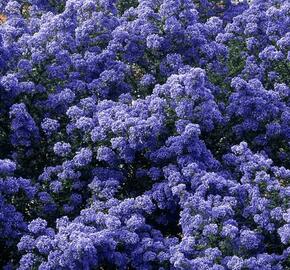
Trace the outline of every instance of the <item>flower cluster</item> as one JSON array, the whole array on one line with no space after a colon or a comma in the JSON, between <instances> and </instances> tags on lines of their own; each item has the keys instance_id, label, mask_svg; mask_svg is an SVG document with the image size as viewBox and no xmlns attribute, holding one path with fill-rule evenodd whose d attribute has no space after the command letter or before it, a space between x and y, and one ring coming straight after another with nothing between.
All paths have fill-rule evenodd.
<instances>
[{"instance_id":1,"label":"flower cluster","mask_svg":"<svg viewBox=\"0 0 290 270\"><path fill-rule=\"evenodd\" d=\"M106 269L172 269L241 270L288 269L290 262L290 102L289 72L290 68L290 4L284 0L222 1L204 0L2 0L0 7L0 268L25 270Z\"/></svg>"}]
</instances>

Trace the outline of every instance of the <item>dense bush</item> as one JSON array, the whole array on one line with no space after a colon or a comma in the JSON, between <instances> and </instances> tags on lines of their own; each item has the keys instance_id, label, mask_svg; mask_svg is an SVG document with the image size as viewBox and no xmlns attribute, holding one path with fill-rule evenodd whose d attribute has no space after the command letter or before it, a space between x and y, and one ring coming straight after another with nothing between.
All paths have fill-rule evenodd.
<instances>
[{"instance_id":1,"label":"dense bush","mask_svg":"<svg viewBox=\"0 0 290 270\"><path fill-rule=\"evenodd\" d=\"M0 4L0 268L5 270L54 269L142 269L251 270L290 269L290 90L289 86L290 62L290 3L286 0L254 0L250 2L234 3L229 0L3 0Z\"/></svg>"}]
</instances>

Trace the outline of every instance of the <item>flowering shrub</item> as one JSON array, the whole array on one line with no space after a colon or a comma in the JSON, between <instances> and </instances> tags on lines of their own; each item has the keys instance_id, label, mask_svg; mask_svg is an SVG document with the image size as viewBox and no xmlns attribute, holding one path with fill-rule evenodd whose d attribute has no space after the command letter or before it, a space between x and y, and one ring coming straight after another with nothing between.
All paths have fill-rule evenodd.
<instances>
[{"instance_id":1,"label":"flowering shrub","mask_svg":"<svg viewBox=\"0 0 290 270\"><path fill-rule=\"evenodd\" d=\"M25 270L106 269L145 269L280 270L290 268L290 91L289 82L290 60L290 3L284 0L223 1L209 0L3 0L0 4L0 268Z\"/></svg>"}]
</instances>

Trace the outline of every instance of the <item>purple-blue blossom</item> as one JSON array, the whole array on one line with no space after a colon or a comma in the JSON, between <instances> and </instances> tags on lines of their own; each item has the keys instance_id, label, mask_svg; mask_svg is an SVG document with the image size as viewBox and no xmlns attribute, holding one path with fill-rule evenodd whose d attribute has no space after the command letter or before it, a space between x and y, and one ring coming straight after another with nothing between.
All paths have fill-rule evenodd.
<instances>
[{"instance_id":1,"label":"purple-blue blossom","mask_svg":"<svg viewBox=\"0 0 290 270\"><path fill-rule=\"evenodd\" d=\"M290 149L289 71L290 27L289 15L290 6L287 0L244 1L182 0L67 0L55 1L33 0L28 1L2 0L0 6L0 269L153 269L168 270L203 269L207 270L288 269L290 251L289 247Z\"/></svg>"}]
</instances>

